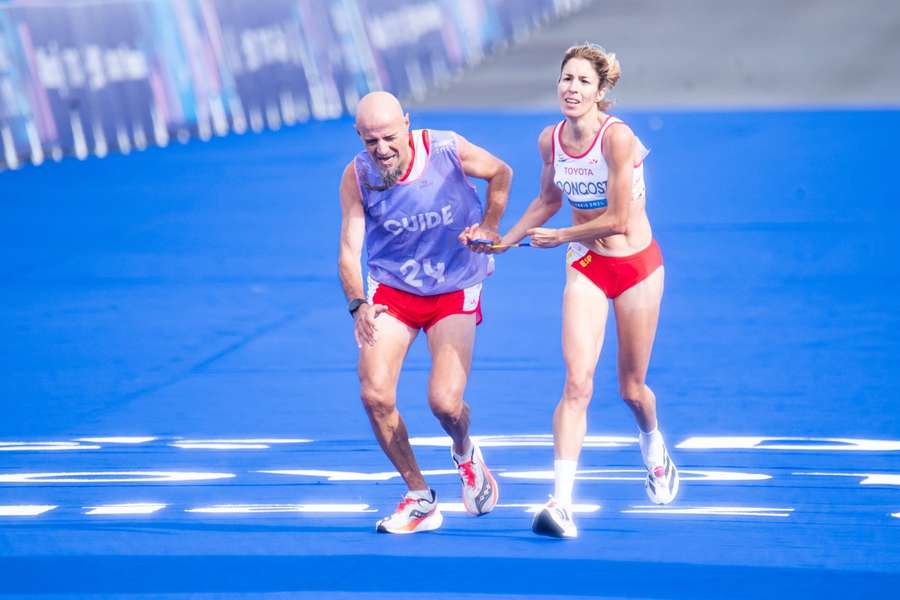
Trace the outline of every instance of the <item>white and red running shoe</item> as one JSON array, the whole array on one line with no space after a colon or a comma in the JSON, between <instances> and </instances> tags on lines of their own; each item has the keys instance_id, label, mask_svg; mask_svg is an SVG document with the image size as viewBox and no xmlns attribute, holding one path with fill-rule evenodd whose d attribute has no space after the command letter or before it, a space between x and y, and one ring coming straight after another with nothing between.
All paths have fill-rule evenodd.
<instances>
[{"instance_id":1,"label":"white and red running shoe","mask_svg":"<svg viewBox=\"0 0 900 600\"><path fill-rule=\"evenodd\" d=\"M471 457L468 461L460 462L451 450L452 459L458 470L462 484L462 498L464 506L469 513L476 516L484 515L493 510L499 500L499 489L495 479L484 462L482 454L478 446L472 441L472 448Z\"/></svg>"},{"instance_id":2,"label":"white and red running shoe","mask_svg":"<svg viewBox=\"0 0 900 600\"><path fill-rule=\"evenodd\" d=\"M651 465L647 465L648 472L645 484L645 489L649 498L653 503L662 505L671 503L677 495L679 490L679 477L677 469L670 457L665 447L663 447L662 458L661 464Z\"/></svg>"},{"instance_id":3,"label":"white and red running shoe","mask_svg":"<svg viewBox=\"0 0 900 600\"><path fill-rule=\"evenodd\" d=\"M432 488L430 498L423 498L407 493L398 505L394 513L378 521L375 530L379 533L405 534L436 530L442 525L443 517L439 509L435 493Z\"/></svg>"},{"instance_id":4,"label":"white and red running shoe","mask_svg":"<svg viewBox=\"0 0 900 600\"><path fill-rule=\"evenodd\" d=\"M551 496L549 501L535 514L532 524L532 531L539 535L561 538L576 538L578 534L577 528L574 522L572 515L571 508L558 504L556 500Z\"/></svg>"}]
</instances>

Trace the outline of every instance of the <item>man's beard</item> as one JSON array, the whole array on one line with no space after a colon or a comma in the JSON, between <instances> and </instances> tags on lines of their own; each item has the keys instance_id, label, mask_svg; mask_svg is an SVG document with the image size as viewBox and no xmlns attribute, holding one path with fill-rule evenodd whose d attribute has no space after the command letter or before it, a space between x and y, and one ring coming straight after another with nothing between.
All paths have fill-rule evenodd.
<instances>
[{"instance_id":1,"label":"man's beard","mask_svg":"<svg viewBox=\"0 0 900 600\"><path fill-rule=\"evenodd\" d=\"M383 170L379 169L383 181L382 185L373 185L367 181L364 183L366 188L371 191L385 191L394 185L402 176L402 172L399 166L392 170Z\"/></svg>"}]
</instances>

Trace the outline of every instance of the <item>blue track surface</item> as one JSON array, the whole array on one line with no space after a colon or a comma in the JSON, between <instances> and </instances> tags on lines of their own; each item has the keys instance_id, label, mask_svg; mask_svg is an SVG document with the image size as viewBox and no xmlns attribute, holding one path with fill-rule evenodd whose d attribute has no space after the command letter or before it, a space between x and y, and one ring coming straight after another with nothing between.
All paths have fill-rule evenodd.
<instances>
[{"instance_id":1,"label":"blue track surface","mask_svg":"<svg viewBox=\"0 0 900 600\"><path fill-rule=\"evenodd\" d=\"M582 537L568 544L532 536L527 505L542 503L552 485L540 472L551 468L550 417L564 380L559 340L564 251L513 250L502 256L484 294L485 322L480 328L467 398L472 406L474 434L500 436L485 444L485 457L501 478L501 507L479 520L450 511L440 532L414 536L376 536L373 521L397 502L404 488L375 443L357 397L356 350L336 274L339 174L359 145L349 121L312 123L293 130L0 174L0 351L3 371L0 386L0 506L55 506L37 516L0 516L0 594L207 597L389 597L426 591L429 597L785 598L868 597L900 588L900 266L900 212L892 179L900 112L623 113L652 151L648 163L648 209L667 262L666 297L649 379L659 399L661 423L685 481L673 515L646 508L634 422L615 392L615 337L607 335L588 430L599 438L583 454L575 501L596 506L577 517ZM454 129L507 160L517 172L506 225L517 218L538 187L537 133L556 115L418 114L412 126ZM414 437L442 436L423 398L429 361L421 338L407 360L400 387L401 409ZM416 452L443 500L459 502L446 446L423 439ZM185 441L252 438L295 439L240 449L184 448ZM92 507L135 502L164 504L150 515L87 515ZM216 473L232 477L191 482L141 481L149 471ZM147 436L151 440L76 441L109 436ZM241 504L249 513L196 512ZM38 442L69 442L70 448L49 450ZM324 512L340 503L357 512Z\"/></svg>"}]
</instances>

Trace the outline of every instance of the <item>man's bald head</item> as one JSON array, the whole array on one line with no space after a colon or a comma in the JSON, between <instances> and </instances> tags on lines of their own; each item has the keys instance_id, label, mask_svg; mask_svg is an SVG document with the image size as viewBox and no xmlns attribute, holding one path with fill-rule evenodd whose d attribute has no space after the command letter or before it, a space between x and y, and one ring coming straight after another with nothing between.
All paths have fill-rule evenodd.
<instances>
[{"instance_id":1,"label":"man's bald head","mask_svg":"<svg viewBox=\"0 0 900 600\"><path fill-rule=\"evenodd\" d=\"M380 129L405 119L402 107L398 99L390 93L382 91L376 91L366 95L358 102L356 114L356 126L358 130L367 129Z\"/></svg>"},{"instance_id":2,"label":"man's bald head","mask_svg":"<svg viewBox=\"0 0 900 600\"><path fill-rule=\"evenodd\" d=\"M409 120L396 97L389 93L380 91L370 93L363 97L357 105L356 129L367 151L383 176L384 184L371 189L386 189L402 177L412 157L412 152L409 141Z\"/></svg>"}]
</instances>

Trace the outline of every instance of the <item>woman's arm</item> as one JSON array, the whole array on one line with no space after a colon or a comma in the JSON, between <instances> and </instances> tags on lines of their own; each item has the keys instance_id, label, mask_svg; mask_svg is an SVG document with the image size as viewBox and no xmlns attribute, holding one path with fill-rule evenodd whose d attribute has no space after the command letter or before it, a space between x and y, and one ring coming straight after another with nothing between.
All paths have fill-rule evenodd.
<instances>
[{"instance_id":1,"label":"woman's arm","mask_svg":"<svg viewBox=\"0 0 900 600\"><path fill-rule=\"evenodd\" d=\"M603 154L608 166L607 209L603 214L580 225L574 225L560 230L561 243L573 241L588 243L598 239L626 233L633 193L632 188L633 182L635 136L629 127L620 125L609 128L605 135Z\"/></svg>"},{"instance_id":2,"label":"woman's arm","mask_svg":"<svg viewBox=\"0 0 900 600\"><path fill-rule=\"evenodd\" d=\"M517 243L528 234L529 230L542 225L560 210L562 202L561 192L554 182L553 145L552 137L554 126L547 126L539 136L539 151L543 163L541 174L539 195L530 204L519 220L502 238L500 243L504 245Z\"/></svg>"}]
</instances>

